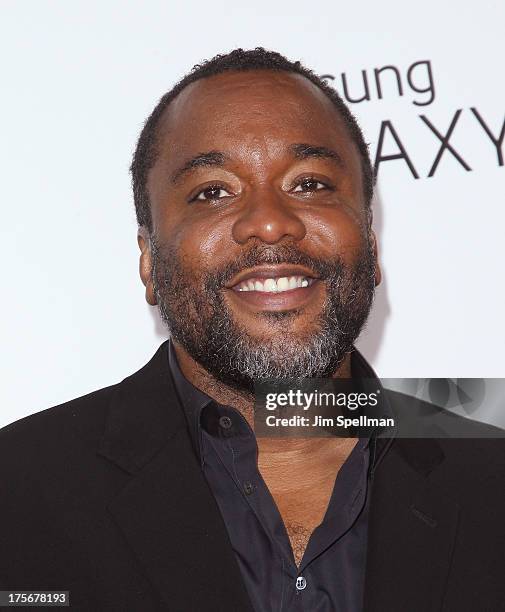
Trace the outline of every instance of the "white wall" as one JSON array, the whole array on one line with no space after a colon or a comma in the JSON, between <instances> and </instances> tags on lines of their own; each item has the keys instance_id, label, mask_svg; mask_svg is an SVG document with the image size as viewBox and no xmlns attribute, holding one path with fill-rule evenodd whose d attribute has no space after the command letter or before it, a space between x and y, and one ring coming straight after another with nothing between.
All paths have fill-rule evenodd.
<instances>
[{"instance_id":1,"label":"white wall","mask_svg":"<svg viewBox=\"0 0 505 612\"><path fill-rule=\"evenodd\" d=\"M379 290L374 312L359 345L382 377L505 377L503 313L505 309L503 282L504 166L498 167L497 150L470 110L474 106L497 137L502 127L504 102L502 29L505 13L503 2L407 3L402 13L399 2L363 3L307 2L105 2L93 0L13 2L4 0L0 5L1 119L0 160L1 173L3 270L1 320L2 331L0 425L118 381L142 365L165 337L152 309L146 305L137 271L136 229L128 173L131 153L142 123L161 94L196 62L239 46L266 46L301 60L321 74L334 74L336 87L342 89L341 73L345 73L352 94L358 95L362 69L371 79L372 100L352 105L375 154L382 120L391 121L421 178L414 180L403 160L381 163L375 215L385 279ZM426 178L441 143L418 116L422 114L444 134L458 108L462 110L450 142L472 169L469 173L446 150L433 177ZM431 62L436 98L427 106L414 105L430 96L412 91L405 78L408 67L420 60ZM383 99L377 99L372 69L394 64L400 71L405 93L400 97L390 74L383 73ZM384 142L384 155L398 150L389 133Z\"/></svg>"}]
</instances>

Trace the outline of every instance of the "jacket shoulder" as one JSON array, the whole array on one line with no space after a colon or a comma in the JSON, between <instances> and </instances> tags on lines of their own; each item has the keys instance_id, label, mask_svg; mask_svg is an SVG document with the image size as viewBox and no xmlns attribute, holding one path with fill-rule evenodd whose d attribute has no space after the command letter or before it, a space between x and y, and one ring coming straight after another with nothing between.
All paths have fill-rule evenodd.
<instances>
[{"instance_id":1,"label":"jacket shoulder","mask_svg":"<svg viewBox=\"0 0 505 612\"><path fill-rule=\"evenodd\" d=\"M96 390L87 394L22 418L0 429L0 448L22 440L27 442L32 438L36 439L40 437L49 438L59 435L62 428L80 430L103 424L106 417L107 408L115 393L120 389L125 389L129 393L139 390L145 391L152 383L153 379L162 375L164 366L163 357L168 355L165 341L158 349L152 358L138 370L128 376L118 383Z\"/></svg>"},{"instance_id":2,"label":"jacket shoulder","mask_svg":"<svg viewBox=\"0 0 505 612\"><path fill-rule=\"evenodd\" d=\"M115 384L94 391L82 396L22 418L0 429L0 472L5 475L12 474L21 479L23 473L37 474L42 475L52 469L55 473L61 473L72 468L83 469L96 459L96 451L103 436L111 408L118 397L135 398L145 401L156 380L164 375L166 348L166 341L158 349L153 357L137 371Z\"/></svg>"},{"instance_id":3,"label":"jacket shoulder","mask_svg":"<svg viewBox=\"0 0 505 612\"><path fill-rule=\"evenodd\" d=\"M15 496L36 483L39 487L50 478L57 480L66 478L66 474L75 473L81 470L94 469L96 448L102 435L110 403L119 383L95 391L20 419L0 429L0 479L10 495Z\"/></svg>"},{"instance_id":4,"label":"jacket shoulder","mask_svg":"<svg viewBox=\"0 0 505 612\"><path fill-rule=\"evenodd\" d=\"M53 440L59 443L63 441L60 437L63 432L68 433L72 430L84 432L84 430L103 424L107 407L114 393L121 383L117 383L63 403L32 414L15 421L0 429L0 449L4 450L10 447L23 446L25 451L30 442L40 442L44 440Z\"/></svg>"}]
</instances>

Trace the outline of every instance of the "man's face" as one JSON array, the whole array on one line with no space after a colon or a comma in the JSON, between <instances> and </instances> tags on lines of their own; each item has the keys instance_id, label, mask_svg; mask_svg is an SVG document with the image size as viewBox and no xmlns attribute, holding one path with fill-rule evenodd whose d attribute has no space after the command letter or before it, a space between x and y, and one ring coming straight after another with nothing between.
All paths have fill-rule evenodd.
<instances>
[{"instance_id":1,"label":"man's face","mask_svg":"<svg viewBox=\"0 0 505 612\"><path fill-rule=\"evenodd\" d=\"M147 179L153 222L152 240L138 239L142 250L141 271L149 303L157 303L174 339L215 378L237 389L252 390L254 379L264 377L331 377L355 341L369 313L375 285L381 277L376 262L374 235L369 230L364 202L360 155L331 100L306 78L284 72L252 71L239 73L226 73L197 81L182 91L164 114L159 129L159 156Z\"/></svg>"}]
</instances>

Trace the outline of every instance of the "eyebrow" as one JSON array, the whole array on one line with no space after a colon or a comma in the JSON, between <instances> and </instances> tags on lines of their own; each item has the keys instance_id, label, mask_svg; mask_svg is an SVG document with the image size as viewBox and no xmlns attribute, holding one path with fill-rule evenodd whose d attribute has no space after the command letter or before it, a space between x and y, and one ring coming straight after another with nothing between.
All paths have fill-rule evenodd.
<instances>
[{"instance_id":1,"label":"eyebrow","mask_svg":"<svg viewBox=\"0 0 505 612\"><path fill-rule=\"evenodd\" d=\"M297 143L290 146L290 149L296 159L320 158L327 159L335 162L340 167L345 167L345 164L342 158L338 152L330 148L323 146L307 144L308 143Z\"/></svg>"},{"instance_id":2,"label":"eyebrow","mask_svg":"<svg viewBox=\"0 0 505 612\"><path fill-rule=\"evenodd\" d=\"M213 150L208 152L199 153L187 161L172 174L171 180L173 184L177 184L181 179L185 175L200 167L223 166L229 158L228 156L221 152Z\"/></svg>"},{"instance_id":3,"label":"eyebrow","mask_svg":"<svg viewBox=\"0 0 505 612\"><path fill-rule=\"evenodd\" d=\"M199 153L188 160L172 174L171 182L176 185L186 175L198 168L207 167L224 166L226 162L230 160L230 157L224 153L213 149L212 151ZM335 162L340 167L345 167L344 161L338 152L328 147L303 143L296 143L289 146L289 150L296 159L302 160L312 158L318 158L327 159Z\"/></svg>"}]
</instances>

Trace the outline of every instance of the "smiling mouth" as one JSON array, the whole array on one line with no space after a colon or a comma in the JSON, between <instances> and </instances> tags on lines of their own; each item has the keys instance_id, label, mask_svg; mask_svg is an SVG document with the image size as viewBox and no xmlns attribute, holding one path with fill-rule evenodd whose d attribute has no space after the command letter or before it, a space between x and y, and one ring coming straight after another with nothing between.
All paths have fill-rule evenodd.
<instances>
[{"instance_id":1,"label":"smiling mouth","mask_svg":"<svg viewBox=\"0 0 505 612\"><path fill-rule=\"evenodd\" d=\"M274 276L264 277L252 276L232 286L227 288L227 294L240 312L251 310L255 312L262 311L278 312L298 310L306 307L311 303L321 298L321 288L325 286L320 279L302 275L293 275L289 276Z\"/></svg>"},{"instance_id":2,"label":"smiling mouth","mask_svg":"<svg viewBox=\"0 0 505 612\"><path fill-rule=\"evenodd\" d=\"M301 275L294 275L292 276L275 277L265 278L250 278L239 283L232 287L232 290L236 292L251 292L274 293L281 293L301 288L306 288L312 285L317 279Z\"/></svg>"}]
</instances>

